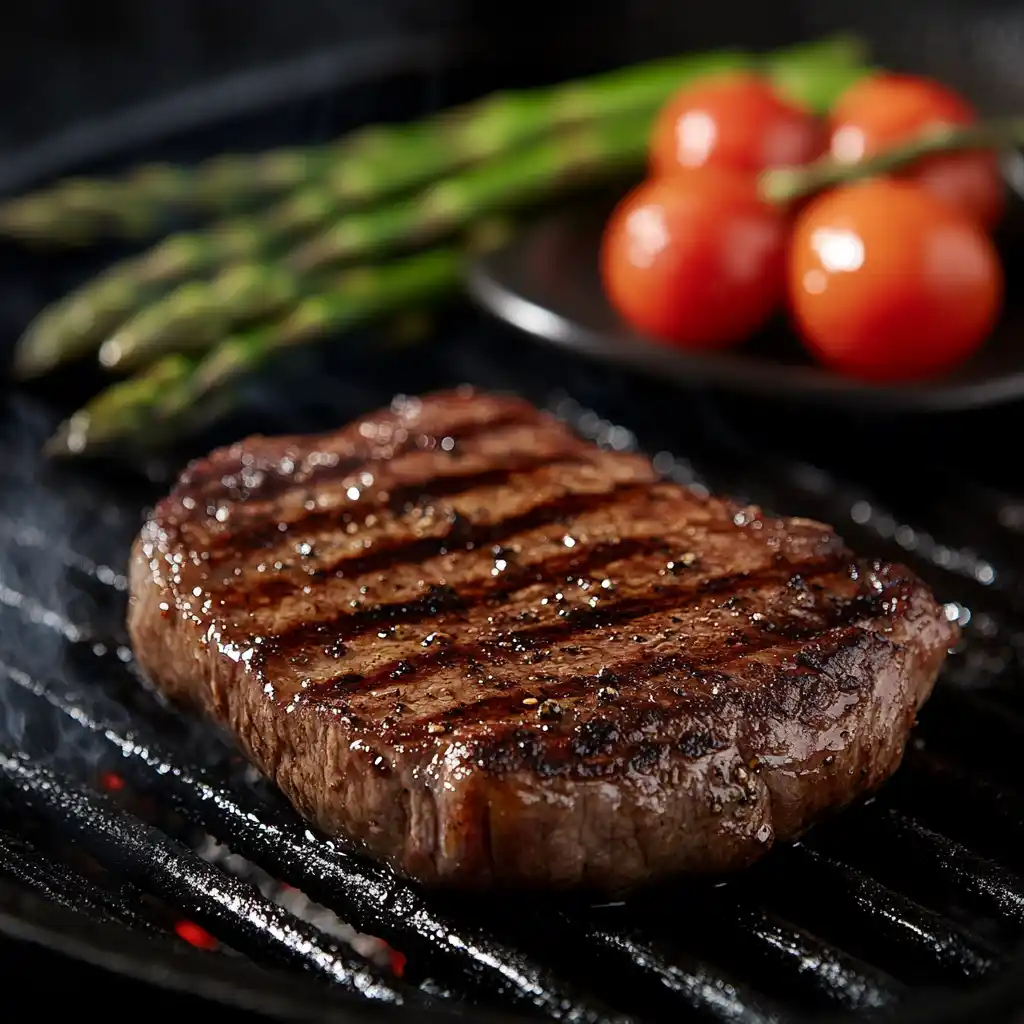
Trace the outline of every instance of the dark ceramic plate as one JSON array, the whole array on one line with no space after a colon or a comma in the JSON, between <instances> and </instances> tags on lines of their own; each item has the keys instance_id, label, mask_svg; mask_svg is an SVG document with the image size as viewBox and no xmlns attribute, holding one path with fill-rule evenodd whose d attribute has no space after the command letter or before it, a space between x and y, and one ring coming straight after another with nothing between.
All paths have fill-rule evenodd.
<instances>
[{"instance_id":1,"label":"dark ceramic plate","mask_svg":"<svg viewBox=\"0 0 1024 1024\"><path fill-rule=\"evenodd\" d=\"M597 258L600 236L608 207L555 214L535 224L504 248L477 260L470 270L468 287L475 300L494 315L539 339L617 366L671 381L685 388L709 387L795 400L911 412L950 411L1004 403L1024 397L1024 205L1019 188L1021 159L1015 158L1008 170L1012 201L998 242L1006 265L1006 306L1000 324L982 350L970 362L947 377L913 385L875 386L848 380L813 363L784 323L776 323L740 348L723 353L692 353L645 341L624 325L605 299L600 284Z\"/></svg>"}]
</instances>

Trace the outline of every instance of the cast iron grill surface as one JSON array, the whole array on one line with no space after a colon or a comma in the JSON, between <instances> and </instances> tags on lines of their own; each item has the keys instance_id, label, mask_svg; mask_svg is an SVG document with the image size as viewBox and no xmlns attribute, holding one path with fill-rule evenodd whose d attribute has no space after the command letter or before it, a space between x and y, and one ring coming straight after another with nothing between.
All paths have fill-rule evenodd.
<instances>
[{"instance_id":1,"label":"cast iron grill surface","mask_svg":"<svg viewBox=\"0 0 1024 1024\"><path fill-rule=\"evenodd\" d=\"M594 371L528 347L517 352L514 371L504 351L518 340L474 321L455 320L433 349L409 355L397 375L431 387L462 380L516 389L547 406L603 446L649 450L661 472L689 486L722 490L768 507L828 518L858 548L906 560L932 584L967 636L923 714L901 772L875 798L816 828L799 845L778 849L747 874L726 881L680 883L612 902L577 896L471 899L422 891L315 833L245 766L215 729L166 707L138 676L124 634L125 556L146 504L166 485L127 469L46 467L34 453L54 415L41 400L21 394L7 398L0 506L0 801L0 875L106 927L182 935L219 948L208 957L287 967L307 975L310 991L329 987L343 1008L373 1001L400 1006L412 1020L467 1011L579 1021L627 1020L796 1021L911 1013L934 998L981 993L1008 973L1024 927L1024 787L1015 763L1024 720L1017 688L1023 639L1012 555L1019 544L1014 499L990 483L983 491L940 461L913 467L913 485L882 492L868 474L845 476L808 456L793 457L787 425L777 418L769 443L723 398L679 398L637 381L608 382ZM369 365L363 388L338 394L333 415L340 420L384 401L391 386ZM352 927L338 931L288 908L279 884L255 889L252 864ZM940 487L961 491L956 540L941 532ZM916 487L929 496L912 520L900 505ZM231 851L226 860L208 856L212 841ZM843 450L842 465L859 469Z\"/></svg>"},{"instance_id":2,"label":"cast iron grill surface","mask_svg":"<svg viewBox=\"0 0 1024 1024\"><path fill-rule=\"evenodd\" d=\"M77 369L37 390L0 394L0 930L149 980L277 1018L313 1020L496 1020L773 1022L995 1020L996 999L1011 1004L1024 925L1024 786L1018 756L1024 734L1024 504L1011 451L1024 420L1019 410L900 422L677 392L543 350L468 313L442 323L435 341L398 359L350 349L294 354L251 387L245 414L155 465L47 466L36 453L61 414L97 382ZM881 791L735 879L670 884L629 898L461 896L422 891L311 830L211 725L173 711L138 676L124 632L126 556L145 510L188 456L247 433L326 429L389 401L394 395L462 383L520 391L604 446L647 450L660 471L690 487L724 492L775 511L826 519L862 552L907 562L927 580L966 635L920 720L901 770ZM165 141L153 140L145 156L190 156L245 139L253 146L329 132L373 113L318 102ZM10 341L38 307L117 253L53 259L0 248L0 333ZM434 73L413 87L436 102L459 98L466 88ZM374 102L396 110L404 88L381 83Z\"/></svg>"}]
</instances>

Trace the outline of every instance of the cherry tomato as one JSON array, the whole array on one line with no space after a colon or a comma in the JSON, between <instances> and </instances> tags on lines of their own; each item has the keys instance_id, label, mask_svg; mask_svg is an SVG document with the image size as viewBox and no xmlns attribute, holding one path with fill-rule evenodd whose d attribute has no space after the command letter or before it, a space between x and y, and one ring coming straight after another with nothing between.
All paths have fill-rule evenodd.
<instances>
[{"instance_id":1,"label":"cherry tomato","mask_svg":"<svg viewBox=\"0 0 1024 1024\"><path fill-rule=\"evenodd\" d=\"M784 291L787 227L783 214L759 200L755 176L724 169L703 168L643 183L622 201L606 225L601 258L606 295L623 318L642 333L685 347L716 348L739 342L764 323L781 303Z\"/></svg>"},{"instance_id":2,"label":"cherry tomato","mask_svg":"<svg viewBox=\"0 0 1024 1024\"><path fill-rule=\"evenodd\" d=\"M870 381L907 381L931 376L956 367L982 345L999 315L1003 290L1003 272L995 246L978 222L913 183L883 178L856 183L816 197L798 217L791 242L788 287L792 313L808 348L821 362L847 375Z\"/></svg>"},{"instance_id":3,"label":"cherry tomato","mask_svg":"<svg viewBox=\"0 0 1024 1024\"><path fill-rule=\"evenodd\" d=\"M834 158L845 163L855 163L864 157L915 135L932 126L967 124L976 121L975 111L962 97L942 84L931 79L903 74L881 73L859 80L840 97L832 111L830 150ZM1004 186L995 154L989 150L941 155L918 162L905 173L941 198L972 214L985 226L993 227L1002 215L1005 203Z\"/></svg>"},{"instance_id":4,"label":"cherry tomato","mask_svg":"<svg viewBox=\"0 0 1024 1024\"><path fill-rule=\"evenodd\" d=\"M651 172L656 176L675 173L679 170L703 166L729 167L754 172L773 166L803 164L820 155L827 146L826 131L814 117L780 97L764 79L749 73L734 73L720 75L682 90L667 103L656 121L650 148Z\"/></svg>"}]
</instances>

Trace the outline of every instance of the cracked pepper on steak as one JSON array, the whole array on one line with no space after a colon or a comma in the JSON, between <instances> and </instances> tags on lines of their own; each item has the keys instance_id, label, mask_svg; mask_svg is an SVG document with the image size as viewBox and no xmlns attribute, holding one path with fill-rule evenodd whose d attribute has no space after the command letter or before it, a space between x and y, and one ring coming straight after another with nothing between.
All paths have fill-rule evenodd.
<instances>
[{"instance_id":1,"label":"cracked pepper on steak","mask_svg":"<svg viewBox=\"0 0 1024 1024\"><path fill-rule=\"evenodd\" d=\"M461 389L397 402L330 435L248 439L193 463L146 523L133 552L129 625L138 659L170 697L203 709L226 726L301 812L328 833L347 836L403 873L429 883L624 887L680 872L719 872L745 866L825 813L880 785L896 768L917 710L927 697L956 631L925 586L904 567L859 559L823 524L802 518L777 518L661 480L641 455L603 451L522 400Z\"/></svg>"}]
</instances>

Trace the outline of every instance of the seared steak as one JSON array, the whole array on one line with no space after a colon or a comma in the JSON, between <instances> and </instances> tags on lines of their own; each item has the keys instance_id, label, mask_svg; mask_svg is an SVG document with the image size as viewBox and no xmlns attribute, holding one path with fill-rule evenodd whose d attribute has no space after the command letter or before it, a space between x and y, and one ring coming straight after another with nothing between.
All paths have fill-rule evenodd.
<instances>
[{"instance_id":1,"label":"seared steak","mask_svg":"<svg viewBox=\"0 0 1024 1024\"><path fill-rule=\"evenodd\" d=\"M134 549L129 626L139 661L165 692L215 715L303 814L329 833L346 835L402 872L431 883L585 885L614 889L682 871L716 872L748 865L780 838L794 837L821 815L876 787L897 768L910 727L957 633L922 583L903 567L856 559L828 526L805 519L774 517L659 480L646 458L601 450L519 399L458 391L405 400L325 437L250 438L194 463L147 523Z\"/></svg>"}]
</instances>

